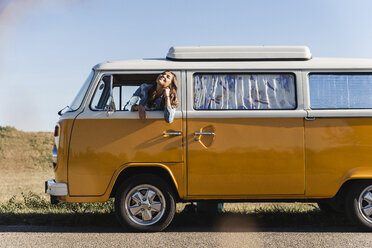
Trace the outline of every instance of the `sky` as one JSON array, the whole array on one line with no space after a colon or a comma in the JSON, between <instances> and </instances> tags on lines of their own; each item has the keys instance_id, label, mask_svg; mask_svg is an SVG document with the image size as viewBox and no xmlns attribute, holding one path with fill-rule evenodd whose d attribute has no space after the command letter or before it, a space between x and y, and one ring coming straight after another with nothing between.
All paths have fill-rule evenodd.
<instances>
[{"instance_id":1,"label":"sky","mask_svg":"<svg viewBox=\"0 0 372 248\"><path fill-rule=\"evenodd\" d=\"M368 0L255 0L231 0L227 1L211 0L144 0L140 1L112 0L0 0L0 126L12 126L24 131L52 131L59 117L56 112L71 103L93 66L101 62L117 60L164 57L171 46L298 45L305 45L309 47L314 57L341 57L372 58L372 1Z\"/></svg>"}]
</instances>

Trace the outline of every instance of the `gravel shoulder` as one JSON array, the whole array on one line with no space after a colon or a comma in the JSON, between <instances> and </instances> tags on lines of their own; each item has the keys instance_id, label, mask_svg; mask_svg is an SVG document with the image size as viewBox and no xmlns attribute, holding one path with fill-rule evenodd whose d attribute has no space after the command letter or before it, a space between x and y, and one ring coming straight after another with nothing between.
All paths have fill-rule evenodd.
<instances>
[{"instance_id":1,"label":"gravel shoulder","mask_svg":"<svg viewBox=\"0 0 372 248\"><path fill-rule=\"evenodd\" d=\"M372 237L371 233L361 232L354 228L350 227L336 227L316 228L312 227L292 228L263 228L259 230L212 231L208 228L201 229L197 227L181 228L170 228L167 232L155 233L126 233L121 228L99 227L56 227L34 226L0 226L0 247L51 247L55 246L60 247L171 247L370 247L372 244Z\"/></svg>"}]
</instances>

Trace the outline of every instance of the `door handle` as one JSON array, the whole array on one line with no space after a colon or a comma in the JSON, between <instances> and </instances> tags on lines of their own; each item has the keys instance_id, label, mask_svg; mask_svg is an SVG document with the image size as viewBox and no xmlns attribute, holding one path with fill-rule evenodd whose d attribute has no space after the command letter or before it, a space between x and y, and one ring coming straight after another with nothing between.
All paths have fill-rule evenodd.
<instances>
[{"instance_id":1,"label":"door handle","mask_svg":"<svg viewBox=\"0 0 372 248\"><path fill-rule=\"evenodd\" d=\"M199 137L196 136L205 135L213 135L214 137L215 133L213 132L195 132L194 134L195 138L194 139L195 141L199 141Z\"/></svg>"},{"instance_id":2,"label":"door handle","mask_svg":"<svg viewBox=\"0 0 372 248\"><path fill-rule=\"evenodd\" d=\"M165 132L163 133L163 137L174 136L181 136L182 134L182 132L176 131L174 132Z\"/></svg>"},{"instance_id":3,"label":"door handle","mask_svg":"<svg viewBox=\"0 0 372 248\"><path fill-rule=\"evenodd\" d=\"M197 135L215 135L215 133L213 132L196 132L194 133L195 137Z\"/></svg>"}]
</instances>

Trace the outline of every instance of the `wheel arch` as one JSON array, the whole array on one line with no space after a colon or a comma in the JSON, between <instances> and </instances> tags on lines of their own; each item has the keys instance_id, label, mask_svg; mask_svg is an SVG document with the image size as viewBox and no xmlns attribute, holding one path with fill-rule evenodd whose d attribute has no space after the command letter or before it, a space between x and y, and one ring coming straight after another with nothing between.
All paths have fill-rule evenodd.
<instances>
[{"instance_id":1,"label":"wheel arch","mask_svg":"<svg viewBox=\"0 0 372 248\"><path fill-rule=\"evenodd\" d=\"M180 194L178 190L178 185L176 180L171 170L167 166L160 164L145 164L147 165L139 164L132 165L128 165L118 171L116 178L115 176L115 181L110 193L110 197L114 197L116 193L121 184L128 178L135 175L142 174L152 174L156 175L160 177L168 183L175 196L177 201L181 200L180 199Z\"/></svg>"},{"instance_id":2,"label":"wheel arch","mask_svg":"<svg viewBox=\"0 0 372 248\"><path fill-rule=\"evenodd\" d=\"M344 200L346 196L349 188L353 185L357 183L365 182L369 181L372 182L372 176L371 178L367 177L368 178L351 178L343 183L337 193L333 198L338 202L342 204L343 204L343 198Z\"/></svg>"}]
</instances>

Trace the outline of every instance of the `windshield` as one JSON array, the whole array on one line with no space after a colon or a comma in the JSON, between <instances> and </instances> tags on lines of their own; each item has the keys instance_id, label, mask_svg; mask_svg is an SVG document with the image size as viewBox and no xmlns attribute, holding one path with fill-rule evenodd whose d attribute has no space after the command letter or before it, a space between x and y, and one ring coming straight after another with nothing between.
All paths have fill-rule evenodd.
<instances>
[{"instance_id":1,"label":"windshield","mask_svg":"<svg viewBox=\"0 0 372 248\"><path fill-rule=\"evenodd\" d=\"M80 106L88 88L91 82L94 75L94 70L91 71L91 72L84 83L80 90L71 104L69 108L69 111L76 111Z\"/></svg>"}]
</instances>

